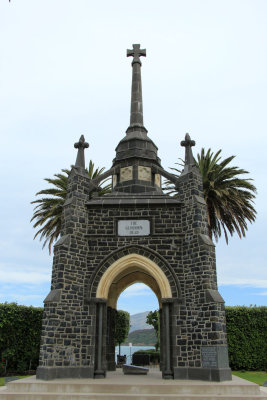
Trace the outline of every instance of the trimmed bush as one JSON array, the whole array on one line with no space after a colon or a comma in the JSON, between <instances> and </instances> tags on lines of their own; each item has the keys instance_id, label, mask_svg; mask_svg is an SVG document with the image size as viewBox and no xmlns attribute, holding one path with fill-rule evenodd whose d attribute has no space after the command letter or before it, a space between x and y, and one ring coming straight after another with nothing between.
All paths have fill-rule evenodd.
<instances>
[{"instance_id":1,"label":"trimmed bush","mask_svg":"<svg viewBox=\"0 0 267 400\"><path fill-rule=\"evenodd\" d=\"M227 325L228 343L230 367L234 370L255 370L262 371L267 370L267 307L258 307L226 307L226 317Z\"/></svg>"},{"instance_id":2,"label":"trimmed bush","mask_svg":"<svg viewBox=\"0 0 267 400\"><path fill-rule=\"evenodd\" d=\"M252 307L238 306L236 307L226 307L226 315L228 339L229 363L232 370L248 370L267 371L267 307ZM134 353L135 354L150 354L150 361L153 362L153 350L142 350ZM154 352L157 362L160 360L160 352Z\"/></svg>"},{"instance_id":3,"label":"trimmed bush","mask_svg":"<svg viewBox=\"0 0 267 400\"><path fill-rule=\"evenodd\" d=\"M20 372L37 369L38 363L40 347L41 329L43 308L30 307L18 305L15 303L5 303L0 305L0 351L1 359L5 361L2 369Z\"/></svg>"},{"instance_id":4,"label":"trimmed bush","mask_svg":"<svg viewBox=\"0 0 267 400\"><path fill-rule=\"evenodd\" d=\"M30 369L33 370L38 366L43 308L28 307L19 305L15 303L0 304L0 372L10 371L23 372ZM228 339L229 357L230 367L234 370L255 370L262 371L267 370L267 307L226 307L226 315ZM159 363L160 359L160 353L152 349L135 352L134 354L149 354L151 363Z\"/></svg>"},{"instance_id":5,"label":"trimmed bush","mask_svg":"<svg viewBox=\"0 0 267 400\"><path fill-rule=\"evenodd\" d=\"M153 349L150 349L146 350L140 350L133 353L133 364L135 364L135 363L134 359L138 360L138 356L139 357L141 361L141 356L149 356L150 363L154 363L159 364L160 362L160 352ZM141 365L146 365L144 364L140 364ZM138 364L136 364L136 365L140 365ZM144 360L146 359L145 357Z\"/></svg>"}]
</instances>

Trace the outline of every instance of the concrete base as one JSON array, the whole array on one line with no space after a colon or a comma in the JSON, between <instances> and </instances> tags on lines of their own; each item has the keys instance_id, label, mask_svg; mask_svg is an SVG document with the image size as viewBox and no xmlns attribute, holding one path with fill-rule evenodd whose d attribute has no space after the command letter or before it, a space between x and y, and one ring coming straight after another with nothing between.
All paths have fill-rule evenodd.
<instances>
[{"instance_id":1,"label":"concrete base","mask_svg":"<svg viewBox=\"0 0 267 400\"><path fill-rule=\"evenodd\" d=\"M208 368L174 368L174 379L182 379L197 380L210 381L219 382L232 380L232 376L231 369L229 368L216 368L212 369Z\"/></svg>"},{"instance_id":2,"label":"concrete base","mask_svg":"<svg viewBox=\"0 0 267 400\"><path fill-rule=\"evenodd\" d=\"M151 368L148 375L123 375L122 370L108 373L105 380L87 379L59 379L51 381L36 380L35 376L11 382L8 385L6 389L0 390L0 400L96 400L189 400L267 400L267 393L261 392L259 386L255 384L234 376L232 381L218 382L214 382L191 380L162 380L159 369Z\"/></svg>"},{"instance_id":3,"label":"concrete base","mask_svg":"<svg viewBox=\"0 0 267 400\"><path fill-rule=\"evenodd\" d=\"M147 375L147 374L149 370L150 369L138 366L125 364L123 366L123 373L126 375Z\"/></svg>"},{"instance_id":4,"label":"concrete base","mask_svg":"<svg viewBox=\"0 0 267 400\"><path fill-rule=\"evenodd\" d=\"M66 378L93 378L94 376L94 371L93 367L38 367L36 373L36 379L45 380L63 379Z\"/></svg>"}]
</instances>

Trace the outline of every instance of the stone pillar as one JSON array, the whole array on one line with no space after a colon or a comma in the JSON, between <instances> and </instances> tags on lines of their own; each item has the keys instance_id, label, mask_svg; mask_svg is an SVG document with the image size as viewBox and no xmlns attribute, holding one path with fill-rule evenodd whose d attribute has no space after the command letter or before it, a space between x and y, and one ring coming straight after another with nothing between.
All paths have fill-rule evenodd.
<instances>
[{"instance_id":1,"label":"stone pillar","mask_svg":"<svg viewBox=\"0 0 267 400\"><path fill-rule=\"evenodd\" d=\"M51 290L44 302L44 311L42 325L42 333L39 366L37 370L37 379L49 380L59 378L92 378L94 371L94 356L93 347L95 319L94 306L84 305L84 288L85 270L88 248L86 236L87 232L87 211L85 203L88 199L90 180L85 170L81 166L72 168L69 178L67 198L64 206L61 236L54 248Z\"/></svg>"},{"instance_id":2,"label":"stone pillar","mask_svg":"<svg viewBox=\"0 0 267 400\"><path fill-rule=\"evenodd\" d=\"M231 380L231 370L229 369L224 301L218 292L216 268L215 247L209 236L207 218L207 207L203 195L202 179L198 167L189 163L179 178L178 189L183 206L182 213L182 230L184 237L182 248L182 258L183 272L185 279L184 294L185 302L177 309L176 320L176 344L177 348L176 367L174 367L174 379L196 379L216 381ZM191 146L193 142L187 138L184 143ZM186 158L190 161L192 158L189 153Z\"/></svg>"},{"instance_id":3,"label":"stone pillar","mask_svg":"<svg viewBox=\"0 0 267 400\"><path fill-rule=\"evenodd\" d=\"M112 371L116 370L115 353L115 324L116 310L111 307L107 307L107 327L106 344L107 352L107 369L108 371Z\"/></svg>"},{"instance_id":4,"label":"stone pillar","mask_svg":"<svg viewBox=\"0 0 267 400\"><path fill-rule=\"evenodd\" d=\"M97 316L96 314L97 319L96 334L96 369L94 373L94 378L98 379L105 378L106 374L106 362L105 358L106 352L105 334L106 326L106 301L103 299L96 299L97 311Z\"/></svg>"},{"instance_id":5,"label":"stone pillar","mask_svg":"<svg viewBox=\"0 0 267 400\"><path fill-rule=\"evenodd\" d=\"M161 332L163 343L163 352L161 352L163 358L162 373L162 377L165 379L173 379L172 365L171 356L171 302L167 299L162 299L162 322L163 322L162 326L163 330Z\"/></svg>"},{"instance_id":6,"label":"stone pillar","mask_svg":"<svg viewBox=\"0 0 267 400\"><path fill-rule=\"evenodd\" d=\"M160 328L160 371L164 370L163 369L163 357L164 349L163 336L162 331L163 333L163 322L162 309L159 309Z\"/></svg>"}]
</instances>

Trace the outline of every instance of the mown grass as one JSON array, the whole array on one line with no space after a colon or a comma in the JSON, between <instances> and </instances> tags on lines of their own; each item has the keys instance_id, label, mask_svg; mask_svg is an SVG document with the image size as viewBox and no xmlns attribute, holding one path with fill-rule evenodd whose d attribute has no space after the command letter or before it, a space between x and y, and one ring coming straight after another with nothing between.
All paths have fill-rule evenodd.
<instances>
[{"instance_id":1,"label":"mown grass","mask_svg":"<svg viewBox=\"0 0 267 400\"><path fill-rule=\"evenodd\" d=\"M4 386L4 382L5 378L4 377L0 377L0 386ZM24 378L29 377L29 375L25 376L19 376L17 375L19 379L23 379Z\"/></svg>"},{"instance_id":2,"label":"mown grass","mask_svg":"<svg viewBox=\"0 0 267 400\"><path fill-rule=\"evenodd\" d=\"M265 381L267 381L267 372L265 371L232 371L233 375L240 377L240 378L245 379L252 382L262 386Z\"/></svg>"}]
</instances>

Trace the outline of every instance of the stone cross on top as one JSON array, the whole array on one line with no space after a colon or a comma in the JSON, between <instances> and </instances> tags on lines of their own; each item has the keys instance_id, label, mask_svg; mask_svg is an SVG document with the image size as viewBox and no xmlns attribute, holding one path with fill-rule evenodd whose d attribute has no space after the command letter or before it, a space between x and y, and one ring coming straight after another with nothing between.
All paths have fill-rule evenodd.
<instances>
[{"instance_id":1,"label":"stone cross on top","mask_svg":"<svg viewBox=\"0 0 267 400\"><path fill-rule=\"evenodd\" d=\"M147 132L143 124L143 108L142 93L141 70L141 66L142 64L140 60L140 56L146 56L146 49L140 49L140 44L133 44L133 50L127 50L127 57L131 56L133 57L132 66L132 79L131 102L130 125L125 133L129 133L132 129L140 129L146 133Z\"/></svg>"},{"instance_id":2,"label":"stone cross on top","mask_svg":"<svg viewBox=\"0 0 267 400\"><path fill-rule=\"evenodd\" d=\"M75 143L74 146L74 147L78 149L78 152L76 160L75 167L78 167L85 168L85 164L84 149L89 147L89 144L86 142L85 141L84 135L81 135L79 142Z\"/></svg>"},{"instance_id":3,"label":"stone cross on top","mask_svg":"<svg viewBox=\"0 0 267 400\"><path fill-rule=\"evenodd\" d=\"M133 57L132 66L135 63L140 63L138 64L142 65L141 63L140 56L145 56L146 58L146 49L140 49L140 44L133 44L133 49L131 50L127 49L127 57L131 56Z\"/></svg>"},{"instance_id":4,"label":"stone cross on top","mask_svg":"<svg viewBox=\"0 0 267 400\"><path fill-rule=\"evenodd\" d=\"M192 151L192 147L195 146L195 141L193 140L191 140L190 135L187 133L186 132L185 138L186 139L180 142L181 146L185 147L185 167L183 173L187 173L190 168L188 167L195 165L195 163Z\"/></svg>"}]
</instances>

